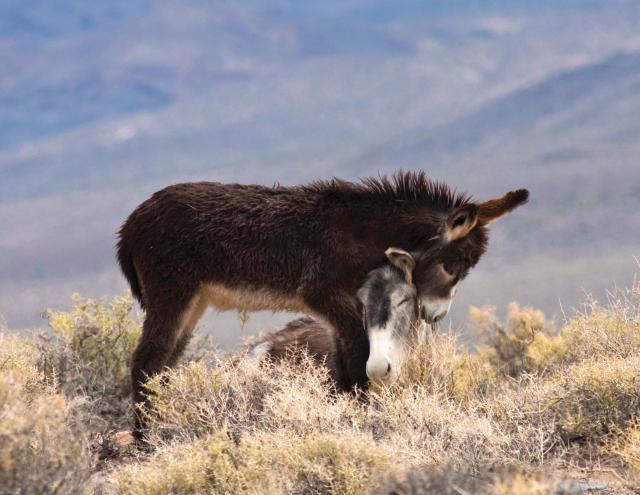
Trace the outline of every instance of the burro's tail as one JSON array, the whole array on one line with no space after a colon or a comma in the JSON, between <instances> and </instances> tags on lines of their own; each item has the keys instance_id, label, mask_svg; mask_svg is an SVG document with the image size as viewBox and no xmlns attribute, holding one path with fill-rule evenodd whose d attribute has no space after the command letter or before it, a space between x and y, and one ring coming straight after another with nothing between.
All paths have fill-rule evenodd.
<instances>
[{"instance_id":1,"label":"burro's tail","mask_svg":"<svg viewBox=\"0 0 640 495\"><path fill-rule=\"evenodd\" d=\"M121 231L120 238L117 245L117 258L120 268L128 282L133 295L144 309L144 304L141 287L130 250L128 249L124 238Z\"/></svg>"}]
</instances>

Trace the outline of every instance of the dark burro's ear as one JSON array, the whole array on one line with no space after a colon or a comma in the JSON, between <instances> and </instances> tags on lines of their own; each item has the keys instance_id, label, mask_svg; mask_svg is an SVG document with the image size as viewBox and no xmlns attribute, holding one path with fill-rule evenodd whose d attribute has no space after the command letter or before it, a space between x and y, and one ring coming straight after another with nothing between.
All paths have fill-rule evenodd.
<instances>
[{"instance_id":1,"label":"dark burro's ear","mask_svg":"<svg viewBox=\"0 0 640 495\"><path fill-rule=\"evenodd\" d=\"M450 214L446 220L444 231L444 238L445 242L450 242L465 236L474 228L478 221L478 207L474 204L467 204L456 209Z\"/></svg>"},{"instance_id":2,"label":"dark burro's ear","mask_svg":"<svg viewBox=\"0 0 640 495\"><path fill-rule=\"evenodd\" d=\"M497 198L478 204L479 216L479 222L485 225L495 220L508 213L519 206L527 202L529 197L529 192L525 189L521 189L517 190L511 191Z\"/></svg>"},{"instance_id":3,"label":"dark burro's ear","mask_svg":"<svg viewBox=\"0 0 640 495\"><path fill-rule=\"evenodd\" d=\"M391 264L392 264L402 271L408 284L412 284L412 274L416 264L414 259L411 254L406 251L399 248L390 247L384 252Z\"/></svg>"}]
</instances>

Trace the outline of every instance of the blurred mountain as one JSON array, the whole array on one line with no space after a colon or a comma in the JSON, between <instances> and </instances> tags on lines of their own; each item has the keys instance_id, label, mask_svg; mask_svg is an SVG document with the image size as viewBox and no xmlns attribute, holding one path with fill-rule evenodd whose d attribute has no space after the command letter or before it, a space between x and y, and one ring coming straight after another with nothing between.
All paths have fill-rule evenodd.
<instances>
[{"instance_id":1,"label":"blurred mountain","mask_svg":"<svg viewBox=\"0 0 640 495\"><path fill-rule=\"evenodd\" d=\"M582 254L600 252L615 239L615 246L637 247L640 216L636 214L639 199L638 188L640 184L640 52L622 52L593 63L562 72L488 102L476 111L437 128L420 128L369 150L348 165L363 170L392 162L397 166L408 168L419 167L426 162L434 175L449 177L452 183L461 185L477 194L491 194L497 179L526 184L533 192L533 207L526 215L546 216L548 225L536 225L543 235L526 243L517 243L519 251L538 252L542 246L556 248L558 256L570 249L579 249ZM566 218L562 222L552 217L560 215ZM619 209L612 222L611 212Z\"/></svg>"},{"instance_id":2,"label":"blurred mountain","mask_svg":"<svg viewBox=\"0 0 640 495\"><path fill-rule=\"evenodd\" d=\"M511 300L520 299L544 308L553 315L563 304L570 309L586 291L602 297L604 289L612 287L615 280L622 287L629 284L639 266L633 260L640 250L640 119L640 52L616 53L599 61L561 72L487 103L478 110L435 129L422 128L378 146L354 160L351 165L362 169L391 162L405 168L415 168L428 161L432 172L482 197L497 193L495 183L523 184L532 191L532 203L496 229L489 252L465 288L462 305L471 301L503 306ZM506 272L496 283L494 273Z\"/></svg>"},{"instance_id":3,"label":"blurred mountain","mask_svg":"<svg viewBox=\"0 0 640 495\"><path fill-rule=\"evenodd\" d=\"M637 268L640 190L640 91L640 6L633 2L459 2L371 1L325 2L257 1L117 2L39 1L3 2L0 9L0 232L0 309L12 328L34 325L43 308L67 306L72 290L95 296L119 292L125 286L112 257L116 230L127 214L153 191L175 181L198 180L295 183L335 175L350 179L416 167L482 199L524 186L532 191L532 203L493 227L489 252L462 287L452 322L463 323L469 304L498 304L517 299L555 314L583 299L582 288L601 296L616 282L625 286ZM228 343L239 326L228 314L207 324L228 330ZM259 316L247 332L272 321Z\"/></svg>"}]
</instances>

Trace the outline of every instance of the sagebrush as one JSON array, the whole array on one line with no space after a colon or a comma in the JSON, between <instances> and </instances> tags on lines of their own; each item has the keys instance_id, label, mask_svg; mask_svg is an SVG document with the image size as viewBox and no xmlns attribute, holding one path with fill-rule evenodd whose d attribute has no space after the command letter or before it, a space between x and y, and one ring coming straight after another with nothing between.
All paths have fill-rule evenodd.
<instances>
[{"instance_id":1,"label":"sagebrush","mask_svg":"<svg viewBox=\"0 0 640 495\"><path fill-rule=\"evenodd\" d=\"M228 356L200 347L198 360L191 359L153 379L146 390L152 400L146 411L149 427L148 448L130 457L105 458L104 447L111 433L130 427L129 360L141 327L128 295L109 302L77 299L73 311L49 313L50 332L19 337L6 331L0 338L0 493L123 493L144 494L185 493L428 493L427 489L441 493L557 493L565 478L604 467L618 473L620 490L633 485L640 475L640 378L640 287L620 292L604 307L588 300L588 306L557 330L538 311L512 305L505 322L491 308L471 310L471 322L484 339L475 350L463 347L452 333L435 333L415 349L398 382L390 387L372 389L366 399L335 392L326 370L316 368L312 359L258 364L240 354Z\"/></svg>"}]
</instances>

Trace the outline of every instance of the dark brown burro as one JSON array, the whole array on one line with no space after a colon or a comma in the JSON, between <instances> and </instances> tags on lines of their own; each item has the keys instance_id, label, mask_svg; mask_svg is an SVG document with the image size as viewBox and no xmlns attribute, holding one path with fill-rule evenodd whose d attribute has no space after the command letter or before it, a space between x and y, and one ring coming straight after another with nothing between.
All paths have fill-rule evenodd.
<instances>
[{"instance_id":1,"label":"dark brown burro","mask_svg":"<svg viewBox=\"0 0 640 495\"><path fill-rule=\"evenodd\" d=\"M209 182L175 184L157 192L135 209L121 228L117 252L118 262L133 291L146 313L142 335L132 361L133 398L136 403L143 401L142 387L147 378L176 362L208 304L223 310L285 310L317 315L335 328L341 359L341 390L367 386L365 366L370 349L355 295L369 271L385 263L385 252L391 245L411 253L417 262L412 278L427 311L426 321L440 319L448 307L438 302L450 300L457 284L479 260L488 242L488 223L527 201L528 191L521 189L485 202L474 202L467 195L454 193L446 184L430 181L424 172L398 172L393 177L368 178L356 183L336 179L292 187L228 184Z\"/></svg>"}]
</instances>

